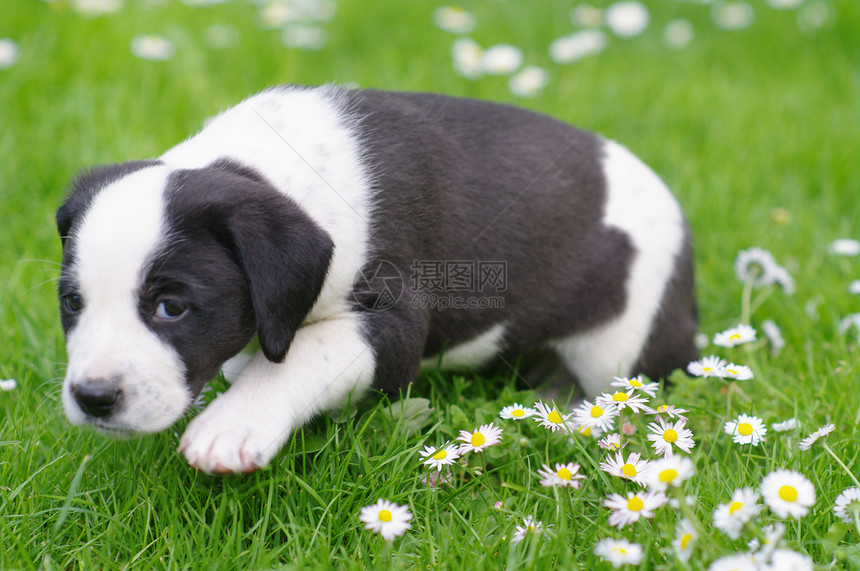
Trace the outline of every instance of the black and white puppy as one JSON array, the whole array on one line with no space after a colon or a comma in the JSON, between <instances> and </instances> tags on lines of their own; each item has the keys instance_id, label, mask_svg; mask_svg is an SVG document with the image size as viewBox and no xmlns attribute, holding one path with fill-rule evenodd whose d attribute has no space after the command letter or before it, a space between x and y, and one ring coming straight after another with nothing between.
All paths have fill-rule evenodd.
<instances>
[{"instance_id":1,"label":"black and white puppy","mask_svg":"<svg viewBox=\"0 0 860 571\"><path fill-rule=\"evenodd\" d=\"M59 294L69 362L61 399L70 422L114 433L149 433L167 428L183 415L209 380L222 368L233 385L190 422L179 446L190 464L206 472L243 472L266 466L293 431L319 412L338 407L374 386L395 393L417 377L421 363L475 366L530 350L553 349L587 394L603 391L614 376L641 373L656 378L698 357L692 340L696 327L690 236L681 208L660 179L624 147L544 116L504 105L436 95L321 88L279 87L259 93L213 119L201 132L155 159L92 168L78 177L56 217L64 252Z\"/></svg>"}]
</instances>

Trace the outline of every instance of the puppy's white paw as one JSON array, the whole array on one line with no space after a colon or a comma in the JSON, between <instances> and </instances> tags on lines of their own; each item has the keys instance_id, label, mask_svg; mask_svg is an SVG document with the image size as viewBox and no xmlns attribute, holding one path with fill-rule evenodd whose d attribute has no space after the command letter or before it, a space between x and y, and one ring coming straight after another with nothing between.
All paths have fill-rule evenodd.
<instances>
[{"instance_id":1,"label":"puppy's white paw","mask_svg":"<svg viewBox=\"0 0 860 571\"><path fill-rule=\"evenodd\" d=\"M259 413L255 414L243 407L235 408L230 406L228 392L218 398L199 415L190 422L180 442L179 451L184 454L190 466L207 473L248 473L266 466L277 453L289 433L288 427L279 426L275 419Z\"/></svg>"}]
</instances>

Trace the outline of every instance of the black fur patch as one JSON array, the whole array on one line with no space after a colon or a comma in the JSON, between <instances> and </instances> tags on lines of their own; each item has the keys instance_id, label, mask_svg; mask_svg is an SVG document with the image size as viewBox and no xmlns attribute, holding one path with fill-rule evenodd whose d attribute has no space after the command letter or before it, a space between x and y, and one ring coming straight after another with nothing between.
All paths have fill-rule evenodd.
<instances>
[{"instance_id":1,"label":"black fur patch","mask_svg":"<svg viewBox=\"0 0 860 571\"><path fill-rule=\"evenodd\" d=\"M626 301L624 286L635 251L625 233L601 225L607 192L602 167L602 142L598 137L542 115L505 105L433 95L358 91L348 93L350 111L359 119L354 126L366 147L366 161L376 183L370 258L385 260L399 267L408 286L395 311L366 312L367 335L376 350L378 386L393 391L413 379L418 359L469 340L501 322L511 334L503 339L503 354L514 355L606 322L623 311ZM424 294L412 279L415 260L471 263L475 273L481 262L504 262L506 269L505 288L480 288L476 282L469 292L456 292L476 299L494 297L501 307L435 309L414 307ZM415 341L427 333L419 355L413 354Z\"/></svg>"},{"instance_id":2,"label":"black fur patch","mask_svg":"<svg viewBox=\"0 0 860 571\"><path fill-rule=\"evenodd\" d=\"M75 293L77 289L76 279L72 272L75 253L73 235L74 227L89 208L96 195L109 185L139 170L160 164L160 161L152 160L148 161L136 161L93 167L79 174L72 183L64 201L56 215L57 229L63 245L62 270L57 294L61 299L66 295ZM66 335L77 324L77 315L66 311L61 305L61 323Z\"/></svg>"},{"instance_id":3,"label":"black fur patch","mask_svg":"<svg viewBox=\"0 0 860 571\"><path fill-rule=\"evenodd\" d=\"M166 192L167 246L151 260L139 297L141 314L152 329L175 348L185 361L190 385L197 391L217 372L222 363L242 349L256 333L266 357L277 362L283 361L294 335L319 295L333 250L330 237L294 203L249 169L239 168L227 161L219 161L208 168L177 171L171 174ZM188 314L175 322L160 323L151 319L157 305L163 299L179 300L190 308Z\"/></svg>"}]
</instances>

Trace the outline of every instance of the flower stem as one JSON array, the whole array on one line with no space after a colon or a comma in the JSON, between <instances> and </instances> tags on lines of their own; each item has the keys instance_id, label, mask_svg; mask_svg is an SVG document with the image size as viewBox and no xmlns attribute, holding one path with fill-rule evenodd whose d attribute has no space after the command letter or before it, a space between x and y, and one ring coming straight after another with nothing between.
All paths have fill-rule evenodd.
<instances>
[{"instance_id":1,"label":"flower stem","mask_svg":"<svg viewBox=\"0 0 860 571\"><path fill-rule=\"evenodd\" d=\"M741 323L749 324L751 317L751 303L752 281L748 279L744 282L744 286L742 295L741 314Z\"/></svg>"},{"instance_id":2,"label":"flower stem","mask_svg":"<svg viewBox=\"0 0 860 571\"><path fill-rule=\"evenodd\" d=\"M826 443L822 441L822 445L825 450L832 456L837 463L845 472L851 479L857 487L860 487L860 482L858 479L843 462Z\"/></svg>"}]
</instances>

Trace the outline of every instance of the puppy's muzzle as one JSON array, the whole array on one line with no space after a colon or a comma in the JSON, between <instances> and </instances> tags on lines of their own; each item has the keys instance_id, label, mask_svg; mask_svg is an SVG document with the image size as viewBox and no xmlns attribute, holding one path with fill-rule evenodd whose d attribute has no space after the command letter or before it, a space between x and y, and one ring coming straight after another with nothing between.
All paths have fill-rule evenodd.
<instances>
[{"instance_id":1,"label":"puppy's muzzle","mask_svg":"<svg viewBox=\"0 0 860 571\"><path fill-rule=\"evenodd\" d=\"M72 387L72 393L76 402L83 412L91 417L100 418L108 417L117 409L122 397L122 393L116 382L104 379L86 379Z\"/></svg>"}]
</instances>

